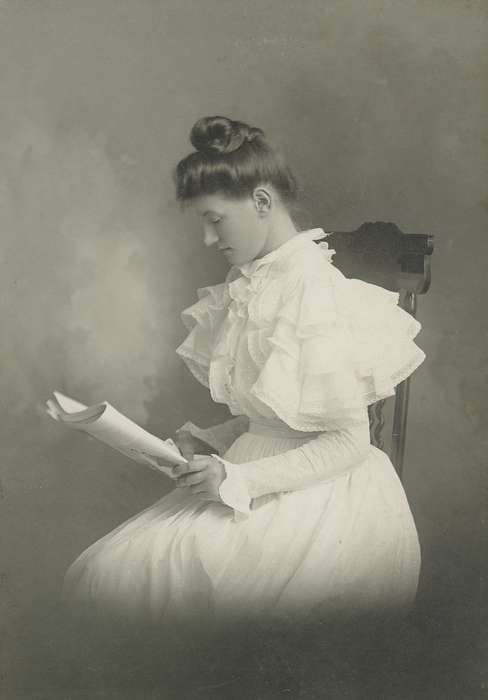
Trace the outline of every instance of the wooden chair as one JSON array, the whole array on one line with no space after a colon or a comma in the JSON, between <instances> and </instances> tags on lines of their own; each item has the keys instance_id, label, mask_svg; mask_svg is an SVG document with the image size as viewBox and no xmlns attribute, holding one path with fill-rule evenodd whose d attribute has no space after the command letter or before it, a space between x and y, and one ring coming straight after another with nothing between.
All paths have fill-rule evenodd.
<instances>
[{"instance_id":1,"label":"wooden chair","mask_svg":"<svg viewBox=\"0 0 488 700\"><path fill-rule=\"evenodd\" d=\"M331 232L315 242L326 241L336 252L333 262L347 277L360 279L400 293L399 305L415 317L417 309L417 295L427 293L431 280L431 258L434 247L434 236L426 234L405 234L392 222L366 222L353 232ZM407 426L410 378L397 385L394 403L390 457L398 475L402 478ZM385 423L384 410L386 399L377 402L368 408L372 443L377 447L386 451L383 436Z\"/></svg>"}]
</instances>

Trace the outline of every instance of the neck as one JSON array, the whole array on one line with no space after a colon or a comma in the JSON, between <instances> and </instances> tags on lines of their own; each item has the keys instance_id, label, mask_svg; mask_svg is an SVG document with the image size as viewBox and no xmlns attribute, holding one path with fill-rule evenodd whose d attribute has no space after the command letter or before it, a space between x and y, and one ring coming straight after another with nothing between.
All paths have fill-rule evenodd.
<instances>
[{"instance_id":1,"label":"neck","mask_svg":"<svg viewBox=\"0 0 488 700\"><path fill-rule=\"evenodd\" d=\"M287 211L276 211L270 224L268 233L265 244L262 249L258 257L262 257L273 250L277 248L290 239L295 236L298 232L294 223Z\"/></svg>"}]
</instances>

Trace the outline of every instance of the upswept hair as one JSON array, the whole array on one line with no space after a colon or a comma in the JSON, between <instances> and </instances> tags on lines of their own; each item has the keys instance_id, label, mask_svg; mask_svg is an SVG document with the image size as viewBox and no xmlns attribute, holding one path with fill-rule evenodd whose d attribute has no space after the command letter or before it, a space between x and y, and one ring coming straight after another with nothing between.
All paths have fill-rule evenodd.
<instances>
[{"instance_id":1,"label":"upswept hair","mask_svg":"<svg viewBox=\"0 0 488 700\"><path fill-rule=\"evenodd\" d=\"M264 184L270 184L275 188L283 202L287 205L295 204L298 197L298 184L280 152L268 143L262 130L242 122L219 116L201 117L194 125L190 133L190 140L195 150L180 161L175 168L174 175L177 201L184 203L196 197L218 193L231 198L243 199L251 195L255 188Z\"/></svg>"}]
</instances>

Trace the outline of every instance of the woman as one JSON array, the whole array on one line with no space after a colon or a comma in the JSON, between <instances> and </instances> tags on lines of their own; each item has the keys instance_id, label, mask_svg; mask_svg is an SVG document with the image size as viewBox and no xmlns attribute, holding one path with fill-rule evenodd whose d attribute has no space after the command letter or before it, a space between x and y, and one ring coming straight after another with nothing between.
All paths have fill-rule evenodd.
<instances>
[{"instance_id":1,"label":"woman","mask_svg":"<svg viewBox=\"0 0 488 700\"><path fill-rule=\"evenodd\" d=\"M332 251L312 240L325 235L321 229L298 232L289 211L298 193L293 175L260 129L222 117L204 117L194 125L190 138L195 150L177 165L175 176L178 200L193 209L201 220L206 245L216 244L231 265L224 282L198 290L199 300L182 313L189 334L176 351L199 382L208 387L215 402L227 404L234 418L206 431L188 422L179 430L179 443L191 462L174 467L177 488L88 548L71 566L65 578L65 597L99 610L159 626L173 620L229 622L240 620L325 620L353 614L407 609L415 597L420 563L418 537L403 489L388 456L370 444L367 405L394 394L394 387L412 373L426 356L413 341L421 325L397 305L398 294L357 280L348 280L331 264ZM206 447L213 455L192 455Z\"/></svg>"}]
</instances>

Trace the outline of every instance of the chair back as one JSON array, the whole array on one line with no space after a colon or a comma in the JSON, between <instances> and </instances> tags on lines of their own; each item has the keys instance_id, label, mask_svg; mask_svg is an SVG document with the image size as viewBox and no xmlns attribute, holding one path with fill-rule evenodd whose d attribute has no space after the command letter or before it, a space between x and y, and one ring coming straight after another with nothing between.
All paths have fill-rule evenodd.
<instances>
[{"instance_id":1,"label":"chair back","mask_svg":"<svg viewBox=\"0 0 488 700\"><path fill-rule=\"evenodd\" d=\"M416 316L418 295L427 294L431 281L431 259L434 248L434 236L430 234L419 234L403 233L394 222L364 222L357 230L352 232L340 231L328 232L322 239L316 239L316 244L325 241L336 251L333 262L343 273L346 277L359 279L400 293L399 305L414 317ZM402 476L407 428L410 376L396 387L393 410L390 455L391 460L401 479ZM386 423L385 416L385 405L389 399L383 399L368 407L372 445L386 451L384 433Z\"/></svg>"}]
</instances>

